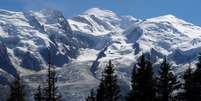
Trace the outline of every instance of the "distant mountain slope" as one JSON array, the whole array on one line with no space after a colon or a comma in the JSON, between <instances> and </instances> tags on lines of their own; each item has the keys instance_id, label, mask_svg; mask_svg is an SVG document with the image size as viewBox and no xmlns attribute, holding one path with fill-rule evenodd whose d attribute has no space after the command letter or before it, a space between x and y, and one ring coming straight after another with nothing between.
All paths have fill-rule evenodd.
<instances>
[{"instance_id":1,"label":"distant mountain slope","mask_svg":"<svg viewBox=\"0 0 201 101\"><path fill-rule=\"evenodd\" d=\"M111 11L98 8L92 8L77 16L67 19L66 19L61 12L55 10L45 9L37 12L33 11L27 12L15 12L4 10L0 10L0 61L0 84L2 89L7 89L7 84L17 72L20 72L24 80L31 88L35 88L40 83L44 80L46 72L47 56L48 49L50 49L53 57L53 64L57 67L58 77L58 84L64 100L73 101L84 101L85 97L91 88L97 87L101 73L109 59L113 61L124 95L128 90L131 71L133 65L141 54L145 53L147 57L151 57L151 60L155 65L159 64L164 56L168 57L174 67L174 72L179 73L186 69L186 65L190 62L195 63L197 54L201 51L201 28L176 17L172 15L167 15L144 20L141 20L131 16L120 16ZM0 97L0 100L4 98L3 94L0 92L3 97ZM153 69L157 69L156 65Z\"/></svg>"},{"instance_id":2,"label":"distant mountain slope","mask_svg":"<svg viewBox=\"0 0 201 101\"><path fill-rule=\"evenodd\" d=\"M80 31L82 32L89 33L96 36L100 35L104 35L113 32L118 33L123 31L123 30L127 28L131 25L135 23L140 21L140 20L135 18L131 16L119 16L113 12L111 11L98 8L93 8L86 11L80 15L75 17L73 17L68 20L71 26L72 30Z\"/></svg>"},{"instance_id":3,"label":"distant mountain slope","mask_svg":"<svg viewBox=\"0 0 201 101\"><path fill-rule=\"evenodd\" d=\"M31 70L35 70L37 71L44 67L46 63L47 59L47 50L49 47L52 51L52 56L54 56L54 58L53 63L57 66L61 66L67 63L70 59L71 58L75 58L75 57L78 52L76 51L78 46L76 44L76 40L72 38L72 31L69 26L67 21L61 13L57 11L49 10L43 10L39 12L24 12L26 13L18 12L12 12L4 10L0 10L0 42L7 48L3 50L6 51L9 55L10 59L12 63L15 67L20 67ZM22 72L21 69L17 69Z\"/></svg>"},{"instance_id":4,"label":"distant mountain slope","mask_svg":"<svg viewBox=\"0 0 201 101\"><path fill-rule=\"evenodd\" d=\"M138 52L142 51L147 52L155 51L155 52L159 53L164 56L168 56L171 59L178 64L185 64L192 61L196 59L196 55L200 52L201 40L201 28L192 24L179 19L172 15L168 15L164 16L148 19L142 22L134 27L132 27L128 30L123 33L127 35L128 40L126 41L130 42L134 42L136 47L135 48L139 49ZM133 34L133 33L137 33L138 34ZM180 54L179 56L176 54Z\"/></svg>"}]
</instances>

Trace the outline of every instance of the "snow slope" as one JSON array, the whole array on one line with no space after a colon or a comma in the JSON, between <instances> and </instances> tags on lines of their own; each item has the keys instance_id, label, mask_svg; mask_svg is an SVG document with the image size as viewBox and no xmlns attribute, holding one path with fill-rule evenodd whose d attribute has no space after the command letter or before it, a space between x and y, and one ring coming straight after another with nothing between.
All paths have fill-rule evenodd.
<instances>
[{"instance_id":1,"label":"snow slope","mask_svg":"<svg viewBox=\"0 0 201 101\"><path fill-rule=\"evenodd\" d=\"M198 54L201 48L201 27L194 25L172 15L168 15L142 20L136 18L131 16L120 16L111 11L98 8L92 8L77 16L67 19L63 15L61 12L55 10L45 9L37 12L33 11L27 12L15 12L4 10L0 10L0 59L4 61L0 61L0 84L2 89L7 89L8 82L15 76L17 71L20 72L24 80L31 89L34 88L45 79L47 60L47 48L51 49L53 59L53 63L57 68L58 80L58 84L60 91L63 95L63 100L74 101L84 101L86 95L87 95L91 88L97 87L101 73L109 60L112 60L119 78L123 93L124 95L129 89L129 85L130 77L133 65L138 57L143 53L145 53L147 57L151 57L152 61L155 65L159 64L164 56L167 56L175 68L174 71L178 73L182 72L187 66L189 62L195 63L197 54ZM0 96L0 100L4 98ZM157 66L153 68L157 69Z\"/></svg>"},{"instance_id":2,"label":"snow slope","mask_svg":"<svg viewBox=\"0 0 201 101\"><path fill-rule=\"evenodd\" d=\"M95 36L104 35L105 35L111 32L119 33L121 32L129 26L135 23L135 22L139 22L140 20L135 18L131 16L119 16L113 12L108 10L97 8L93 8L86 11L80 15L76 17L73 17L68 20L72 28L72 30L80 31L85 33L89 33Z\"/></svg>"},{"instance_id":3,"label":"snow slope","mask_svg":"<svg viewBox=\"0 0 201 101\"><path fill-rule=\"evenodd\" d=\"M171 59L178 64L184 64L188 62L194 61L196 59L196 55L199 54L201 42L200 44L201 34L201 28L192 24L179 19L172 15L166 15L164 16L148 19L124 32L128 39L127 41L130 42L134 42L136 47L135 48L139 50L136 54L141 51L145 52L149 52L154 51L158 54L164 55L169 57ZM153 58L155 54L153 53ZM137 33L135 34L132 33Z\"/></svg>"}]
</instances>

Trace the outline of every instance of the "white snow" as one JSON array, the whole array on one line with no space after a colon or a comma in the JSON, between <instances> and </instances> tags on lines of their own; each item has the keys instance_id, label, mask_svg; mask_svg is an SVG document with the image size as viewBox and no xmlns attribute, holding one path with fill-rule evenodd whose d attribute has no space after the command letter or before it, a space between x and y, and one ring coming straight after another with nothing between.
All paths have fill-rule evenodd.
<instances>
[{"instance_id":1,"label":"white snow","mask_svg":"<svg viewBox=\"0 0 201 101\"><path fill-rule=\"evenodd\" d=\"M82 47L80 50L80 54L75 60L79 62L93 61L97 58L97 54L99 54L97 52L99 51L92 49L82 49Z\"/></svg>"},{"instance_id":2,"label":"white snow","mask_svg":"<svg viewBox=\"0 0 201 101\"><path fill-rule=\"evenodd\" d=\"M113 12L111 11L98 8L91 8L80 15L76 17L72 17L72 18L68 20L71 26L74 31L79 31L91 34L96 36L105 35L111 33L111 32L116 33L120 33L126 29L129 26L137 22L142 21L130 16L119 16Z\"/></svg>"}]
</instances>

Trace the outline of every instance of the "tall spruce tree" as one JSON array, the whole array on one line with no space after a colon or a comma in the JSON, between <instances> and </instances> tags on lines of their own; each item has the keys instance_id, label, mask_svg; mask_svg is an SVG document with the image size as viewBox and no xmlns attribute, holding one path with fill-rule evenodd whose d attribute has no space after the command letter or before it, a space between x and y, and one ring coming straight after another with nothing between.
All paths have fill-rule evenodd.
<instances>
[{"instance_id":1,"label":"tall spruce tree","mask_svg":"<svg viewBox=\"0 0 201 101\"><path fill-rule=\"evenodd\" d=\"M135 66L133 70L132 79L132 86L131 84L132 88L132 89L128 95L127 100L128 101L154 101L155 99L155 83L156 81L154 77L152 68L152 64L151 62L146 60L144 54L140 57L140 60Z\"/></svg>"},{"instance_id":2,"label":"tall spruce tree","mask_svg":"<svg viewBox=\"0 0 201 101\"><path fill-rule=\"evenodd\" d=\"M47 84L44 88L44 95L45 95L44 97L45 101L59 101L61 96L60 95L57 89L58 89L57 85L56 87L57 77L56 73L55 68L52 64L51 59L51 52L49 49L48 54L48 73Z\"/></svg>"},{"instance_id":3,"label":"tall spruce tree","mask_svg":"<svg viewBox=\"0 0 201 101\"><path fill-rule=\"evenodd\" d=\"M26 94L23 83L22 83L20 75L18 74L15 80L10 84L10 90L11 88L10 93L10 95L8 99L6 100L9 101L25 101L25 94Z\"/></svg>"},{"instance_id":4,"label":"tall spruce tree","mask_svg":"<svg viewBox=\"0 0 201 101\"><path fill-rule=\"evenodd\" d=\"M89 96L86 97L86 101L96 101L96 96L94 90L92 89Z\"/></svg>"},{"instance_id":5,"label":"tall spruce tree","mask_svg":"<svg viewBox=\"0 0 201 101\"><path fill-rule=\"evenodd\" d=\"M131 80L131 86L132 90L128 93L128 96L126 96L126 100L129 101L137 101L137 95L135 94L139 93L138 94L140 93L136 91L138 90L133 90L138 86L135 84L139 84L137 83L136 82L136 73L137 75L136 70L136 64L133 68Z\"/></svg>"},{"instance_id":6,"label":"tall spruce tree","mask_svg":"<svg viewBox=\"0 0 201 101\"><path fill-rule=\"evenodd\" d=\"M109 61L109 63L104 70L102 79L100 83L99 88L97 90L97 95L96 97L97 101L116 101L120 99L120 88L118 84L117 83L117 75L114 74L115 71L113 65L111 61Z\"/></svg>"},{"instance_id":7,"label":"tall spruce tree","mask_svg":"<svg viewBox=\"0 0 201 101\"><path fill-rule=\"evenodd\" d=\"M197 68L196 69L193 73L193 83L192 81L193 86L192 84L193 90L192 88L193 101L200 101L201 99L201 54L199 54L198 59L198 63L196 65Z\"/></svg>"},{"instance_id":8,"label":"tall spruce tree","mask_svg":"<svg viewBox=\"0 0 201 101\"><path fill-rule=\"evenodd\" d=\"M183 97L181 98L185 101L196 101L194 99L193 88L194 90L193 85L194 85L193 82L194 82L193 79L193 71L190 65L189 65L188 69L185 71L183 76L184 82L183 87L184 91L181 96Z\"/></svg>"},{"instance_id":9,"label":"tall spruce tree","mask_svg":"<svg viewBox=\"0 0 201 101\"><path fill-rule=\"evenodd\" d=\"M43 97L42 92L41 86L39 84L37 91L34 95L34 97L35 101L44 101Z\"/></svg>"},{"instance_id":10,"label":"tall spruce tree","mask_svg":"<svg viewBox=\"0 0 201 101\"><path fill-rule=\"evenodd\" d=\"M171 101L176 98L173 96L172 95L173 91L174 91L180 88L180 83L177 79L177 77L173 74L171 66L168 62L166 58L164 58L164 59L160 66L159 76L157 80L158 80L157 85L157 89L159 97L160 100L163 101Z\"/></svg>"},{"instance_id":11,"label":"tall spruce tree","mask_svg":"<svg viewBox=\"0 0 201 101\"><path fill-rule=\"evenodd\" d=\"M103 74L101 80L101 81L99 85L99 88L97 89L96 100L99 101L105 101L105 91L106 93L105 83L103 78Z\"/></svg>"}]
</instances>

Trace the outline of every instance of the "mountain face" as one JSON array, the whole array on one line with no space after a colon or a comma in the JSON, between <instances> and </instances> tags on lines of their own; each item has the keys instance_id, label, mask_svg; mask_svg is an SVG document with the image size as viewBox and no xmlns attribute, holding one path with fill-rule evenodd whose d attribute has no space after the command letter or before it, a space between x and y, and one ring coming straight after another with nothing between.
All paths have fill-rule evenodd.
<instances>
[{"instance_id":1,"label":"mountain face","mask_svg":"<svg viewBox=\"0 0 201 101\"><path fill-rule=\"evenodd\" d=\"M91 34L95 36L104 35L105 35L112 32L116 33L120 33L130 26L131 25L135 23L135 22L139 22L140 20L135 18L131 16L119 16L112 12L112 11L100 9L98 8L93 8L86 11L80 15L76 17L71 18L68 20L71 25L72 29L74 30L83 32Z\"/></svg>"},{"instance_id":2,"label":"mountain face","mask_svg":"<svg viewBox=\"0 0 201 101\"><path fill-rule=\"evenodd\" d=\"M200 52L201 46L201 27L194 25L183 20L179 19L172 15L167 15L144 20L138 19L131 16L120 16L111 11L98 8L92 8L77 16L67 19L63 15L61 12L53 10L46 9L36 12L32 11L28 12L15 12L4 10L0 10L0 89L8 89L7 85L13 78L17 72L21 74L22 78L26 82L30 89L34 88L45 79L48 49L51 49L52 62L57 68L59 90L62 94L63 100L74 101L84 101L86 94L87 96L91 88L97 87L100 78L101 72L109 60L112 60L119 78L123 94L125 94L129 89L129 85L130 77L133 65L141 54L145 53L146 56L151 57L156 69L161 60L164 56L168 57L174 67L174 71L178 73L182 72L187 67L186 65L190 62L195 63L197 54ZM0 92L0 100L4 100L5 96L5 92Z\"/></svg>"}]
</instances>

